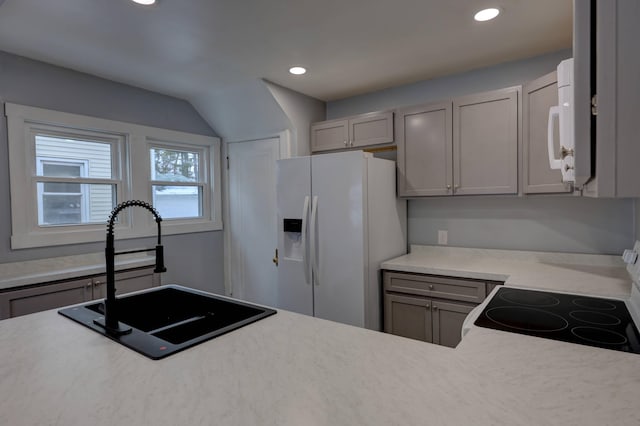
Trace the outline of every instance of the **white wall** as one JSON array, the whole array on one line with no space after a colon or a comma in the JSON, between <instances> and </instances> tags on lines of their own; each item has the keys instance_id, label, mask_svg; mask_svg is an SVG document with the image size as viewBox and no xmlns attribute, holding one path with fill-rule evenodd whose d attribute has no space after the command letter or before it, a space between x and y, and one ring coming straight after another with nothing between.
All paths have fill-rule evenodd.
<instances>
[{"instance_id":1,"label":"white wall","mask_svg":"<svg viewBox=\"0 0 640 426\"><path fill-rule=\"evenodd\" d=\"M415 199L408 202L408 239L410 244L437 244L437 230L448 230L449 244L455 246L507 249L617 254L631 246L634 236L634 221L636 232L640 223L640 214L637 207L634 215L634 200L590 199L568 196L502 197L469 196ZM343 116L422 103L525 83L554 70L560 61L572 55L569 49L541 56L406 85L327 103L327 118L331 119Z\"/></svg>"}]
</instances>

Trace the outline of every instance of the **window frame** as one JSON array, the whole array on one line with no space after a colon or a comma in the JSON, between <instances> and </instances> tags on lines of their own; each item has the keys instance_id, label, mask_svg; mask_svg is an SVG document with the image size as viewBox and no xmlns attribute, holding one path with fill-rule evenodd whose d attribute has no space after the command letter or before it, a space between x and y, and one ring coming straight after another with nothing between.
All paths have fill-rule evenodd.
<instances>
[{"instance_id":1,"label":"window frame","mask_svg":"<svg viewBox=\"0 0 640 426\"><path fill-rule=\"evenodd\" d=\"M73 225L38 225L38 198L37 181L42 181L43 176L37 176L37 158L35 154L35 136L41 132L53 137L57 135L79 139L97 140L112 143L112 179L92 178L77 178L77 183L115 184L116 203L135 198L151 203L151 180L148 144L161 144L174 149L198 149L207 153L204 173L206 174L202 209L203 217L163 220L162 231L164 235L222 230L220 138L213 137L39 108L5 102L5 115L7 116L12 228L11 249L18 249L104 241L106 223L92 223ZM128 209L120 213L116 227L116 238L121 239L155 236L156 226L152 217L142 209ZM52 182L58 178L49 178Z\"/></svg>"}]
</instances>

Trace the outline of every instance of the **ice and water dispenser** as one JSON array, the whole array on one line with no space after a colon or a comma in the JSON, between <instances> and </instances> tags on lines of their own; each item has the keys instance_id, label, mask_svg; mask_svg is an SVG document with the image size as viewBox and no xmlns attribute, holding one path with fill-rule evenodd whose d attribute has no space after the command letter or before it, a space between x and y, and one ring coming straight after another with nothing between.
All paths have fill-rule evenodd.
<instances>
[{"instance_id":1,"label":"ice and water dispenser","mask_svg":"<svg viewBox=\"0 0 640 426\"><path fill-rule=\"evenodd\" d=\"M303 223L302 219L288 218L283 218L284 243L283 247L284 251L284 257L297 260L302 260L304 251L302 236L302 227Z\"/></svg>"}]
</instances>

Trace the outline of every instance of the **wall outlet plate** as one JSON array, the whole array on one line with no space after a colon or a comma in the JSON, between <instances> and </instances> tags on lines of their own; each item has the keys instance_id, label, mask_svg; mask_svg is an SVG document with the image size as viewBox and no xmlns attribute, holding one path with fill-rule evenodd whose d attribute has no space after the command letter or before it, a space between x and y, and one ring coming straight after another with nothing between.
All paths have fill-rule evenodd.
<instances>
[{"instance_id":1,"label":"wall outlet plate","mask_svg":"<svg viewBox=\"0 0 640 426\"><path fill-rule=\"evenodd\" d=\"M438 233L438 244L441 245L447 245L448 243L448 231L446 230L439 230Z\"/></svg>"}]
</instances>

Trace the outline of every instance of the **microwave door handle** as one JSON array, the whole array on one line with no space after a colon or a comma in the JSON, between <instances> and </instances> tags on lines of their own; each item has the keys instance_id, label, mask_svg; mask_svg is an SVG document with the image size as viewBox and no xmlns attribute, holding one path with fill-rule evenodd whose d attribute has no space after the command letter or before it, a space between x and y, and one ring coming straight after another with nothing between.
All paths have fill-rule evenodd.
<instances>
[{"instance_id":1,"label":"microwave door handle","mask_svg":"<svg viewBox=\"0 0 640 426\"><path fill-rule=\"evenodd\" d=\"M548 124L548 155L550 168L556 170L561 170L562 166L562 160L555 158L554 139L554 133L555 123L558 121L560 113L560 106L552 106L549 111Z\"/></svg>"},{"instance_id":2,"label":"microwave door handle","mask_svg":"<svg viewBox=\"0 0 640 426\"><path fill-rule=\"evenodd\" d=\"M309 264L309 254L307 246L307 219L309 211L309 196L305 196L303 207L302 218L301 240L303 261L304 275L305 281L308 285L310 283Z\"/></svg>"}]
</instances>

